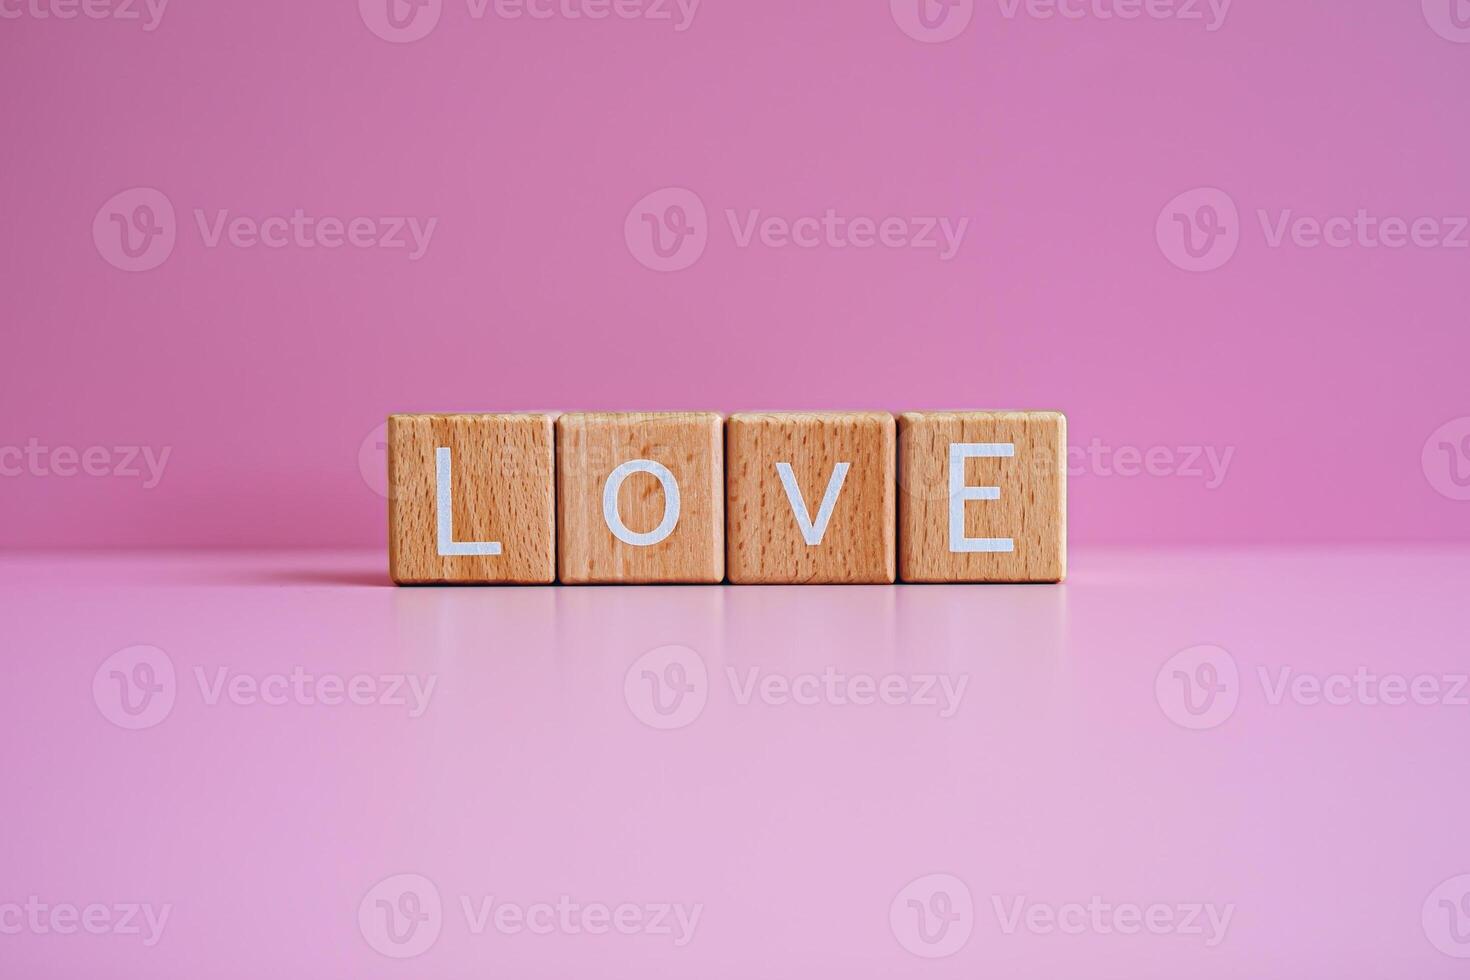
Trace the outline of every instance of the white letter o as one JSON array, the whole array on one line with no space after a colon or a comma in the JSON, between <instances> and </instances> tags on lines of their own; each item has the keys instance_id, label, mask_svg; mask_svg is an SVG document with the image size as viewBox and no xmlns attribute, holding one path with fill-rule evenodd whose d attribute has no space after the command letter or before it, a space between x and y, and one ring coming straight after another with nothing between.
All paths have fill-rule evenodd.
<instances>
[{"instance_id":1,"label":"white letter o","mask_svg":"<svg viewBox=\"0 0 1470 980\"><path fill-rule=\"evenodd\" d=\"M678 484L671 471L658 462L640 459L623 463L611 472L605 484L603 496L603 510L605 522L615 537L628 544L641 547L651 546L667 538L676 527L680 514L680 498ZM665 500L665 508L662 520L656 528L646 533L634 533L624 524L618 510L618 496L621 485L628 476L638 472L650 473L658 479L663 489Z\"/></svg>"}]
</instances>

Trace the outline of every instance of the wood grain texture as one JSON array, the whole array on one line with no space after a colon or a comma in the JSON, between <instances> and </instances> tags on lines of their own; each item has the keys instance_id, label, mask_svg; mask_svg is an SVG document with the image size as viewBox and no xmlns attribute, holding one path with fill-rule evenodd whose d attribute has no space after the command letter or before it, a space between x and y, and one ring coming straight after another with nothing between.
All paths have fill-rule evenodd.
<instances>
[{"instance_id":1,"label":"wood grain texture","mask_svg":"<svg viewBox=\"0 0 1470 980\"><path fill-rule=\"evenodd\" d=\"M555 578L555 506L554 414L393 415L388 426L390 575L399 584L457 583L462 584L550 584ZM501 554L491 556L440 556L437 537L436 450L441 446L451 449L454 541L463 542L501 542Z\"/></svg>"},{"instance_id":2,"label":"wood grain texture","mask_svg":"<svg viewBox=\"0 0 1470 980\"><path fill-rule=\"evenodd\" d=\"M718 413L569 413L557 420L558 565L560 581L569 584L620 583L718 583L724 579L724 500L722 419ZM649 460L665 466L677 482L680 501L678 522L666 538L649 545L632 545L615 537L604 517L604 489L615 468L633 460ZM666 499L660 480L649 472L629 474L618 491L618 513L629 532L652 533L664 518Z\"/></svg>"},{"instance_id":3,"label":"wood grain texture","mask_svg":"<svg viewBox=\"0 0 1470 980\"><path fill-rule=\"evenodd\" d=\"M1066 573L1066 419L1060 412L906 412L898 418L899 579L906 582L1060 582ZM1012 538L1013 552L951 552L949 534L949 492L950 446L954 443L1013 443L1014 457L972 458L964 461L965 485L999 487L999 499L964 502L964 535L970 538Z\"/></svg>"},{"instance_id":4,"label":"wood grain texture","mask_svg":"<svg viewBox=\"0 0 1470 980\"><path fill-rule=\"evenodd\" d=\"M726 422L727 570L730 581L737 584L812 584L893 583L895 576L895 420L887 412L837 412L829 413L744 413L732 415ZM786 462L799 489L807 520L814 524L838 463L849 464L819 544L808 544L776 465Z\"/></svg>"}]
</instances>

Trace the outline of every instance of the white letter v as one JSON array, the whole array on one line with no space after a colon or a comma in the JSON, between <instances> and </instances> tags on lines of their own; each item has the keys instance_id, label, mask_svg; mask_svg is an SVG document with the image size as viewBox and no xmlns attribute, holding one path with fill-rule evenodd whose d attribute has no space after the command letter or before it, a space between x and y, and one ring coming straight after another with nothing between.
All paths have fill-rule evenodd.
<instances>
[{"instance_id":1,"label":"white letter v","mask_svg":"<svg viewBox=\"0 0 1470 980\"><path fill-rule=\"evenodd\" d=\"M819 507L815 523L811 519L800 489L797 484L791 465L785 462L777 462L776 467L806 544L812 547L820 544L827 528L850 463L841 461L836 464Z\"/></svg>"}]
</instances>

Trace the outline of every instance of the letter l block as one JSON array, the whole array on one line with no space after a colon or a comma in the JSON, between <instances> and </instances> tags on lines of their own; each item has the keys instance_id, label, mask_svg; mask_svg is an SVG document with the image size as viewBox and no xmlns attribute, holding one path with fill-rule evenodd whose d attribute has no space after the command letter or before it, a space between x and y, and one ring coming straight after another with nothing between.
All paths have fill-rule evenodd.
<instances>
[{"instance_id":1,"label":"letter l block","mask_svg":"<svg viewBox=\"0 0 1470 980\"><path fill-rule=\"evenodd\" d=\"M397 584L551 584L555 578L554 447L554 414L390 415L388 429L390 575Z\"/></svg>"}]
</instances>

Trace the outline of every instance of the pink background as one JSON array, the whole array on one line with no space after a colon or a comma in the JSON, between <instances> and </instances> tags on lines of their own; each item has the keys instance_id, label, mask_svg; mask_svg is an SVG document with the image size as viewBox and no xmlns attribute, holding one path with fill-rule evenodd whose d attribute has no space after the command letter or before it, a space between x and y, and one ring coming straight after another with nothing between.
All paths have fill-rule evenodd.
<instances>
[{"instance_id":1,"label":"pink background","mask_svg":"<svg viewBox=\"0 0 1470 980\"><path fill-rule=\"evenodd\" d=\"M1467 539L1466 505L1435 492L1419 460L1431 431L1470 410L1465 383L1470 250L1267 247L1256 209L1312 215L1448 216L1467 212L1464 107L1470 50L1435 33L1419 3L1235 2L1218 32L1198 21L1007 18L996 3L979 3L967 29L946 44L924 44L900 31L886 1L705 0L686 32L668 22L474 19L454 0L422 41L393 45L370 32L354 2L175 3L152 33L133 22L22 18L0 22L5 356L0 371L4 445L173 447L164 480L151 491L128 479L3 478L4 545L373 545L384 539L384 501L359 474L359 447L387 412L517 408L1048 407L1069 413L1073 445L1234 447L1228 479L1212 492L1194 479L1079 477L1072 486L1072 531L1077 542ZM413 215L440 219L427 255L412 263L402 251L205 248L193 209L263 217L300 208L315 216ZM724 209L781 215L968 216L971 225L957 258L943 263L933 251L737 248ZM1244 229L1237 255L1213 273L1176 269L1155 241L1155 221L1170 198L1196 187L1221 187L1239 207ZM158 269L127 274L103 260L89 230L104 201L129 187L159 188L178 210L178 246ZM636 200L663 187L691 188L710 210L709 247L688 270L648 271L624 245L623 222Z\"/></svg>"},{"instance_id":2,"label":"pink background","mask_svg":"<svg viewBox=\"0 0 1470 980\"><path fill-rule=\"evenodd\" d=\"M938 977L1433 978L1463 976L1470 952L1464 548L1470 516L1469 249L1269 246L1256 212L1439 219L1465 214L1470 0L1235 0L1219 31L1199 21L1005 17L1010 0L959 1L969 25L944 44L917 39L915 0L703 0L688 31L667 21L471 18L463 0L427 0L439 23L411 44L381 38L388 0L171 0L159 25L35 16L69 0L0 0L0 311L0 619L7 625L0 702L0 975L31 978ZM384 462L373 433L390 411L556 408L967 407L1064 409L1074 445L1232 455L1223 484L1185 476L1105 476L1086 460L1071 484L1072 574L1062 587L392 589L384 579ZM472 935L458 911L462 895L533 904L565 894L581 902L699 902L704 918L687 948L656 936ZM206 247L194 210L263 219L301 209L315 217L436 217L428 254L411 262L403 250ZM957 258L933 250L739 247L724 214L819 215L969 219ZM1038 903L1220 903L1236 910L1225 939L1003 931L990 908L1017 895ZM730 676L809 677L830 670L865 678L964 680L968 694L949 717L921 705L739 698ZM223 675L263 684L298 669L325 679L410 675L438 682L422 716L388 705L208 696L201 679ZM9 908L34 896L47 903L168 903L173 911L161 942L15 928ZM441 936L414 961L389 959L369 899L399 874L423 875L445 900ZM28 445L69 452L139 446L170 454L161 480L4 471ZM637 203L648 197L703 207L704 251L686 269L651 271ZM977 916L942 960L904 916L910 888L939 874L974 900ZM149 271L126 272L110 215L132 215L142 189L177 240ZM1193 273L1170 232L1178 196L1185 216L1218 206L1226 234ZM1384 684L1333 702L1270 688L1281 671L1320 687L1370 673ZM1428 702L1385 703L1379 691L1426 680L1456 693ZM655 705L676 683L697 710L670 729ZM672 648L689 677L646 670ZM38 553L35 546L112 546L104 553Z\"/></svg>"}]
</instances>

